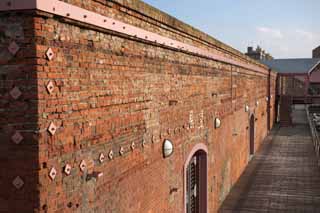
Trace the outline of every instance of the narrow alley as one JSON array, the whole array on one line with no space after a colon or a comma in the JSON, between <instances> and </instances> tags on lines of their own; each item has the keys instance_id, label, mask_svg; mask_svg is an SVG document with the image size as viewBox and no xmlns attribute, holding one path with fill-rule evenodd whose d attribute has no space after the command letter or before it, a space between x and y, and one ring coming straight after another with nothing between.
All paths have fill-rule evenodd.
<instances>
[{"instance_id":1,"label":"narrow alley","mask_svg":"<svg viewBox=\"0 0 320 213\"><path fill-rule=\"evenodd\" d=\"M304 109L300 109L293 112L294 127L289 127L275 128L267 138L261 148L249 164L247 168L226 199L220 208L220 212L226 213L233 212L291 212L320 212L320 172L317 161L317 157L314 150L309 128L306 117L306 113Z\"/></svg>"}]
</instances>

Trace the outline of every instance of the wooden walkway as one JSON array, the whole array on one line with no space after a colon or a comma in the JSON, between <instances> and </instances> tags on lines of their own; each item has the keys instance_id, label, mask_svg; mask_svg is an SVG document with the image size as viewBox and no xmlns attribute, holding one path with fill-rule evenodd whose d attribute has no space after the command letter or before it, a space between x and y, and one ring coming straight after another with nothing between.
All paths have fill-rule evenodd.
<instances>
[{"instance_id":1,"label":"wooden walkway","mask_svg":"<svg viewBox=\"0 0 320 213\"><path fill-rule=\"evenodd\" d=\"M219 212L224 213L264 212L289 213L320 213L320 169L317 158L314 151L311 137L309 127L306 123L306 116L305 111L299 110L294 112L294 120L295 124L293 127L279 128L275 128L251 161L243 174L239 180L235 185L221 207Z\"/></svg>"}]
</instances>

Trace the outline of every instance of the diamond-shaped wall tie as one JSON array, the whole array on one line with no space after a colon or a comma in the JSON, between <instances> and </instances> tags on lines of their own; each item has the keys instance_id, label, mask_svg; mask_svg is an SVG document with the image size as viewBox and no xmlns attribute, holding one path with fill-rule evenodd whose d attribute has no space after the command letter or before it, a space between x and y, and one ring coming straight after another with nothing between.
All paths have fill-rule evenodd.
<instances>
[{"instance_id":1,"label":"diamond-shaped wall tie","mask_svg":"<svg viewBox=\"0 0 320 213\"><path fill-rule=\"evenodd\" d=\"M145 147L146 145L146 140L143 140L142 143L142 147Z\"/></svg>"},{"instance_id":2,"label":"diamond-shaped wall tie","mask_svg":"<svg viewBox=\"0 0 320 213\"><path fill-rule=\"evenodd\" d=\"M156 143L157 138L154 134L152 137L152 143Z\"/></svg>"},{"instance_id":3,"label":"diamond-shaped wall tie","mask_svg":"<svg viewBox=\"0 0 320 213\"><path fill-rule=\"evenodd\" d=\"M124 153L124 148L122 146L119 151L120 155L123 155Z\"/></svg>"},{"instance_id":4,"label":"diamond-shaped wall tie","mask_svg":"<svg viewBox=\"0 0 320 213\"><path fill-rule=\"evenodd\" d=\"M80 169L83 173L86 169L86 162L83 160L82 160L79 167L80 167Z\"/></svg>"},{"instance_id":5,"label":"diamond-shaped wall tie","mask_svg":"<svg viewBox=\"0 0 320 213\"><path fill-rule=\"evenodd\" d=\"M10 92L10 94L12 97L13 98L16 100L22 95L22 93L18 87L17 86L13 88Z\"/></svg>"},{"instance_id":6,"label":"diamond-shaped wall tie","mask_svg":"<svg viewBox=\"0 0 320 213\"><path fill-rule=\"evenodd\" d=\"M49 82L46 87L49 94L52 94L54 90L54 85L52 81L49 81Z\"/></svg>"},{"instance_id":7,"label":"diamond-shaped wall tie","mask_svg":"<svg viewBox=\"0 0 320 213\"><path fill-rule=\"evenodd\" d=\"M56 125L52 122L51 122L48 128L49 133L52 135L54 135L56 133L57 129Z\"/></svg>"},{"instance_id":8,"label":"diamond-shaped wall tie","mask_svg":"<svg viewBox=\"0 0 320 213\"><path fill-rule=\"evenodd\" d=\"M11 137L12 141L16 144L20 144L20 143L23 139L23 137L20 132L16 131L14 135Z\"/></svg>"},{"instance_id":9,"label":"diamond-shaped wall tie","mask_svg":"<svg viewBox=\"0 0 320 213\"><path fill-rule=\"evenodd\" d=\"M48 48L48 50L46 52L47 59L51 61L53 59L54 55L54 53L52 49L50 48Z\"/></svg>"},{"instance_id":10,"label":"diamond-shaped wall tie","mask_svg":"<svg viewBox=\"0 0 320 213\"><path fill-rule=\"evenodd\" d=\"M13 181L12 183L15 187L16 189L20 189L24 184L24 182L18 175Z\"/></svg>"},{"instance_id":11,"label":"diamond-shaped wall tie","mask_svg":"<svg viewBox=\"0 0 320 213\"><path fill-rule=\"evenodd\" d=\"M16 43L16 42L13 41L13 43L12 41L8 47L9 52L14 56L15 56L17 52L18 52L20 48Z\"/></svg>"},{"instance_id":12,"label":"diamond-shaped wall tie","mask_svg":"<svg viewBox=\"0 0 320 213\"><path fill-rule=\"evenodd\" d=\"M130 147L131 147L131 150L134 150L135 148L135 143L133 141Z\"/></svg>"},{"instance_id":13,"label":"diamond-shaped wall tie","mask_svg":"<svg viewBox=\"0 0 320 213\"><path fill-rule=\"evenodd\" d=\"M111 150L108 155L109 159L112 160L114 156L113 151Z\"/></svg>"},{"instance_id":14,"label":"diamond-shaped wall tie","mask_svg":"<svg viewBox=\"0 0 320 213\"><path fill-rule=\"evenodd\" d=\"M50 176L51 180L54 180L57 174L57 172L55 168L54 167L50 170L49 174L49 178Z\"/></svg>"},{"instance_id":15,"label":"diamond-shaped wall tie","mask_svg":"<svg viewBox=\"0 0 320 213\"><path fill-rule=\"evenodd\" d=\"M71 165L67 164L66 164L64 168L64 172L66 175L70 175L71 173L71 169L72 169Z\"/></svg>"},{"instance_id":16,"label":"diamond-shaped wall tie","mask_svg":"<svg viewBox=\"0 0 320 213\"><path fill-rule=\"evenodd\" d=\"M105 157L103 153L100 153L99 159L100 163L103 163L105 159Z\"/></svg>"}]
</instances>

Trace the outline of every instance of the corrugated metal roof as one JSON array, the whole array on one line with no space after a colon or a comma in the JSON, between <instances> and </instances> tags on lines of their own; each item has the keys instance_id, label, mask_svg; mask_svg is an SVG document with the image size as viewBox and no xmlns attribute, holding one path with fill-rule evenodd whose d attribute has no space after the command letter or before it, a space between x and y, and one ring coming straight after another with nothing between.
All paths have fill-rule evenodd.
<instances>
[{"instance_id":1,"label":"corrugated metal roof","mask_svg":"<svg viewBox=\"0 0 320 213\"><path fill-rule=\"evenodd\" d=\"M277 71L277 72L286 74L287 73L302 74L306 74L307 73L319 63L320 63L320 59L318 58L305 58L307 59L301 58L303 59L284 59L264 60L260 60L260 62L264 64L273 70Z\"/></svg>"}]
</instances>

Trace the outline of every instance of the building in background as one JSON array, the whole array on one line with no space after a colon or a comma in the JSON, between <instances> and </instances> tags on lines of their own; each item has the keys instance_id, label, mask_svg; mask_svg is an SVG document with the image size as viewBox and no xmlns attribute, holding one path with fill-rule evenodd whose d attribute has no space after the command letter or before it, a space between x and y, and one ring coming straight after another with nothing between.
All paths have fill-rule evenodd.
<instances>
[{"instance_id":1,"label":"building in background","mask_svg":"<svg viewBox=\"0 0 320 213\"><path fill-rule=\"evenodd\" d=\"M319 46L313 50L313 52L312 57L315 58L320 58L320 46Z\"/></svg>"},{"instance_id":2,"label":"building in background","mask_svg":"<svg viewBox=\"0 0 320 213\"><path fill-rule=\"evenodd\" d=\"M273 70L278 72L277 89L277 101L279 101L279 107L278 112L280 124L283 126L287 126L292 125L291 110L292 104L310 104L314 103L319 102L320 88L320 58L301 58L299 59L284 59L262 60L259 61L264 64Z\"/></svg>"},{"instance_id":3,"label":"building in background","mask_svg":"<svg viewBox=\"0 0 320 213\"><path fill-rule=\"evenodd\" d=\"M259 46L257 46L257 49L256 47L255 51L253 47L248 47L247 49L247 53L244 54L256 60L272 60L273 58L273 57Z\"/></svg>"}]
</instances>

